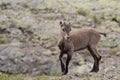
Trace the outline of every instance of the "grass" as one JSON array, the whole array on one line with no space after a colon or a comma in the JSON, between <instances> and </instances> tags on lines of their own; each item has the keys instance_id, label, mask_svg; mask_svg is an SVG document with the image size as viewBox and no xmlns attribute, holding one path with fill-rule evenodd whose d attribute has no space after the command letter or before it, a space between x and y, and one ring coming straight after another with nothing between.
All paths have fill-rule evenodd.
<instances>
[{"instance_id":1,"label":"grass","mask_svg":"<svg viewBox=\"0 0 120 80\"><path fill-rule=\"evenodd\" d=\"M118 50L116 49L112 49L109 54L111 56L113 56L117 54Z\"/></svg>"},{"instance_id":2,"label":"grass","mask_svg":"<svg viewBox=\"0 0 120 80\"><path fill-rule=\"evenodd\" d=\"M79 14L85 16L87 15L87 13L84 9L80 8L77 10L78 15Z\"/></svg>"},{"instance_id":3,"label":"grass","mask_svg":"<svg viewBox=\"0 0 120 80\"><path fill-rule=\"evenodd\" d=\"M101 21L100 20L97 16L92 16L93 21L98 24L100 24Z\"/></svg>"},{"instance_id":4,"label":"grass","mask_svg":"<svg viewBox=\"0 0 120 80\"><path fill-rule=\"evenodd\" d=\"M60 76L61 74L61 72L56 70L53 72L49 72L49 75L52 76Z\"/></svg>"},{"instance_id":5,"label":"grass","mask_svg":"<svg viewBox=\"0 0 120 80\"><path fill-rule=\"evenodd\" d=\"M55 19L61 15L57 15L56 13L56 15L53 13L48 13L50 14L45 14L40 17L43 17L45 19L51 20Z\"/></svg>"},{"instance_id":6,"label":"grass","mask_svg":"<svg viewBox=\"0 0 120 80\"><path fill-rule=\"evenodd\" d=\"M99 46L106 47L111 47L111 43L104 41L100 41L99 44Z\"/></svg>"},{"instance_id":7,"label":"grass","mask_svg":"<svg viewBox=\"0 0 120 80\"><path fill-rule=\"evenodd\" d=\"M28 7L30 6L25 3L24 3L21 5L25 8L30 8Z\"/></svg>"},{"instance_id":8,"label":"grass","mask_svg":"<svg viewBox=\"0 0 120 80\"><path fill-rule=\"evenodd\" d=\"M0 74L0 80L27 80L27 78L19 76L15 76L4 74Z\"/></svg>"},{"instance_id":9,"label":"grass","mask_svg":"<svg viewBox=\"0 0 120 80\"><path fill-rule=\"evenodd\" d=\"M0 44L4 44L5 43L5 39L1 38L0 39Z\"/></svg>"},{"instance_id":10,"label":"grass","mask_svg":"<svg viewBox=\"0 0 120 80\"><path fill-rule=\"evenodd\" d=\"M58 77L60 76L57 77L47 76L43 76L29 77L22 76L14 75L9 75L0 73L0 80L69 80L63 77Z\"/></svg>"},{"instance_id":11,"label":"grass","mask_svg":"<svg viewBox=\"0 0 120 80\"><path fill-rule=\"evenodd\" d=\"M67 2L66 0L58 0L60 1L54 0L44 0L44 4L37 5L37 7L32 7L25 3L22 4L21 7L25 8L24 13L22 8L20 9L16 7L15 10L17 11L11 10L13 9L7 10L1 10L0 15L1 19L3 19L0 23L1 27L5 27L9 26L9 19L16 24L16 27L21 27L24 29L26 29L29 25L32 26L36 26L37 23L37 20L35 19L35 15L30 12L35 12L38 17L39 15L40 20L46 19L44 20L48 21L47 20L52 22L52 20L56 20L55 21L59 20L59 16L61 20L61 18L62 16L66 18L66 19L71 21L71 20L70 16L74 16L68 14L64 15L65 12L71 13L73 12L83 16L83 17L87 17L91 19L96 23L98 24L103 21L102 20L103 18L107 20L107 19L109 20L115 17L119 22L120 20L120 16L116 16L115 14L119 14L120 7L120 3L115 1L115 0L78 0L71 0ZM66 80L63 78L57 77L53 77L54 76L58 76L61 74L57 71L56 71L52 73L48 73L51 75L51 77L45 76L39 76L32 78L25 77L21 76L15 76L3 74L0 74L0 80ZM115 36L111 36L113 35L113 33L110 37L108 33L108 37L104 39L110 38L108 39L112 40L112 42L106 41L102 41L99 43L100 47L109 47L113 46L116 41L117 38ZM103 27L100 27L100 31L104 30L103 31L110 29L112 31L120 33L120 29L119 27L115 27L116 23L108 22L104 25L108 27L107 28ZM41 35L37 38L42 42L47 44L47 43L52 37L53 36L45 35ZM89 25L89 23L85 21L87 21L87 19L83 20L82 21L81 16L78 20L78 23L76 22L79 26L81 24L85 25ZM99 80L99 75L94 76L96 77L85 78L82 80ZM115 54L119 51L116 49L111 49L110 55L117 55ZM42 13L41 17L39 11L46 10L46 12L48 8L48 14L47 12L43 15ZM2 38L0 38L0 44L4 44L6 39ZM43 54L47 55L51 54L50 50L47 51ZM93 4L94 4L96 3L95 9L93 10L92 11ZM85 52L85 56L91 55L87 52ZM49 43L46 48L51 48L51 43L49 46ZM81 64L80 65L84 64L84 61L83 61L79 63ZM56 10L56 13L52 12L52 10ZM59 14L56 14L58 10L58 12L60 12L60 16ZM53 25L54 27L54 24L51 25L48 26L51 26L51 30ZM51 9L51 11L49 14L49 9ZM75 9L76 12L74 12L74 10L71 9ZM120 44L118 47L120 48ZM44 27L46 26L41 25ZM39 25L39 24L37 25L38 27ZM6 1L8 0L3 0ZM74 17L73 20L74 22ZM40 22L42 22L41 20ZM52 77L52 79L50 78ZM7 18L8 17L10 18ZM44 19L41 19L42 18ZM23 40L24 42L24 39ZM19 56L19 53L18 54Z\"/></svg>"}]
</instances>

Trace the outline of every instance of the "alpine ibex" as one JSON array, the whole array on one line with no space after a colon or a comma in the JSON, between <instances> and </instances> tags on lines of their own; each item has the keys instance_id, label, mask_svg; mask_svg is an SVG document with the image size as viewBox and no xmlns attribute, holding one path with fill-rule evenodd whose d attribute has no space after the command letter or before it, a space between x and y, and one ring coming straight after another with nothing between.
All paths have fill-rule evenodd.
<instances>
[{"instance_id":1,"label":"alpine ibex","mask_svg":"<svg viewBox=\"0 0 120 80\"><path fill-rule=\"evenodd\" d=\"M67 24L64 22L60 21L60 25L62 38L60 40L58 44L59 50L60 48L60 52L59 59L61 63L61 70L63 75L67 74L68 72L68 66L70 61L72 57L73 52L76 51L81 50L87 48L94 59L94 64L92 69L91 72L98 72L99 70L99 63L101 59L101 57L97 49L97 45L99 41L101 36L100 36L101 34L105 36L106 36L106 33L103 33L98 31L93 28L82 28L72 31L71 32L71 27L70 23L68 24ZM67 54L66 66L63 62L62 58L64 54Z\"/></svg>"}]
</instances>

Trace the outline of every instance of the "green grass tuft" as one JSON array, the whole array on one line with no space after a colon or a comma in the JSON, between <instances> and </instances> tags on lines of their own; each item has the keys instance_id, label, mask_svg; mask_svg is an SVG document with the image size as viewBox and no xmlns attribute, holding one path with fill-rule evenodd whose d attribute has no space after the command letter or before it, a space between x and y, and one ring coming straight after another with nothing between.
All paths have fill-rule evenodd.
<instances>
[{"instance_id":1,"label":"green grass tuft","mask_svg":"<svg viewBox=\"0 0 120 80\"><path fill-rule=\"evenodd\" d=\"M0 74L0 80L28 80L24 77L18 76L14 76L5 74Z\"/></svg>"},{"instance_id":2,"label":"green grass tuft","mask_svg":"<svg viewBox=\"0 0 120 80\"><path fill-rule=\"evenodd\" d=\"M78 15L79 14L85 16L87 15L87 13L84 9L80 8L77 10Z\"/></svg>"},{"instance_id":3,"label":"green grass tuft","mask_svg":"<svg viewBox=\"0 0 120 80\"><path fill-rule=\"evenodd\" d=\"M5 43L5 39L1 38L0 39L0 44L4 44Z\"/></svg>"}]
</instances>

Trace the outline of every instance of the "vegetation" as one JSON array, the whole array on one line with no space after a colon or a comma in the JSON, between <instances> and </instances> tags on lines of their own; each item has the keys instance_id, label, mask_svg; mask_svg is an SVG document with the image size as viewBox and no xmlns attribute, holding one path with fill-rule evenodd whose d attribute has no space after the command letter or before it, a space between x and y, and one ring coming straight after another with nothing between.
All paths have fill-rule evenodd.
<instances>
[{"instance_id":1,"label":"vegetation","mask_svg":"<svg viewBox=\"0 0 120 80\"><path fill-rule=\"evenodd\" d=\"M5 39L1 38L0 39L0 44L4 44L5 43Z\"/></svg>"},{"instance_id":2,"label":"vegetation","mask_svg":"<svg viewBox=\"0 0 120 80\"><path fill-rule=\"evenodd\" d=\"M0 80L69 80L63 77L58 77L57 79L57 77L43 76L30 77L20 76L16 75L12 75L2 74L1 72L0 76Z\"/></svg>"},{"instance_id":3,"label":"vegetation","mask_svg":"<svg viewBox=\"0 0 120 80\"><path fill-rule=\"evenodd\" d=\"M77 12L80 16L81 15L86 16L87 14L87 12L81 8L79 8Z\"/></svg>"},{"instance_id":4,"label":"vegetation","mask_svg":"<svg viewBox=\"0 0 120 80\"><path fill-rule=\"evenodd\" d=\"M120 74L120 39L120 1L118 0L0 0L0 69L1 71L1 66L7 71L18 71L22 72L26 71L25 75L21 73L19 73L23 75L9 75L0 73L0 80L68 80L72 80L76 79L81 80L119 80L120 78L119 74ZM106 38L102 36L100 41L98 45L98 49L100 53L102 56L102 60L103 60L100 65L100 72L93 74L95 73L84 73L84 69L81 68L83 72L81 74L81 70L77 69L76 66L78 67L82 67L83 66L86 70L86 67L91 68L92 59L89 52L85 51L79 53L81 53L78 57L78 54L75 54L69 67L70 71L70 73L69 74L65 76L61 76L61 74L59 70L60 65L58 61L59 50L57 47L58 38L60 37L59 30L60 30L59 21L61 20L70 22L72 26L72 30L79 28L86 27L90 27L95 25L97 26L95 28L99 31L107 33L107 37ZM26 74L32 74L36 76L34 77L26 76ZM24 68L26 69L22 69L22 66L26 67ZM75 65L74 62L79 62ZM21 65L21 71L19 68ZM22 54L20 55L17 54L17 53ZM30 53L35 53L33 54L28 54ZM16 54L19 55L17 57ZM41 76L44 75L46 76Z\"/></svg>"}]
</instances>

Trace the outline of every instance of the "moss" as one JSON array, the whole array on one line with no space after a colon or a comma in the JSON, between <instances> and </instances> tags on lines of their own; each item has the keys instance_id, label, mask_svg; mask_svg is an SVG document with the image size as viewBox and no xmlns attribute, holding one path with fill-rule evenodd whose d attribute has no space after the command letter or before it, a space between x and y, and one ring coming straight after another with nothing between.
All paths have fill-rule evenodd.
<instances>
[{"instance_id":1,"label":"moss","mask_svg":"<svg viewBox=\"0 0 120 80\"><path fill-rule=\"evenodd\" d=\"M20 19L24 16L20 13L16 15L15 17L16 19Z\"/></svg>"},{"instance_id":2,"label":"moss","mask_svg":"<svg viewBox=\"0 0 120 80\"><path fill-rule=\"evenodd\" d=\"M33 79L34 80L69 80L69 79L62 77L58 77L60 76L56 77L48 76L50 77L46 76L38 76Z\"/></svg>"},{"instance_id":3,"label":"moss","mask_svg":"<svg viewBox=\"0 0 120 80\"><path fill-rule=\"evenodd\" d=\"M102 41L100 43L99 41L99 46L107 47L111 47L111 43L110 42Z\"/></svg>"},{"instance_id":4,"label":"moss","mask_svg":"<svg viewBox=\"0 0 120 80\"><path fill-rule=\"evenodd\" d=\"M47 55L51 55L52 53L49 49L43 52L43 54L47 56Z\"/></svg>"},{"instance_id":5,"label":"moss","mask_svg":"<svg viewBox=\"0 0 120 80\"><path fill-rule=\"evenodd\" d=\"M60 76L61 74L61 72L56 70L57 71L51 72L50 71L48 75L53 76Z\"/></svg>"},{"instance_id":6,"label":"moss","mask_svg":"<svg viewBox=\"0 0 120 80\"><path fill-rule=\"evenodd\" d=\"M29 8L29 5L25 4L27 3L22 3L22 6L25 8Z\"/></svg>"},{"instance_id":7,"label":"moss","mask_svg":"<svg viewBox=\"0 0 120 80\"><path fill-rule=\"evenodd\" d=\"M40 35L40 40L47 40L51 38L51 36L49 35Z\"/></svg>"},{"instance_id":8,"label":"moss","mask_svg":"<svg viewBox=\"0 0 120 80\"><path fill-rule=\"evenodd\" d=\"M120 4L116 1L112 0L106 1L108 0L101 0L97 2L99 3L99 4L104 7L118 7L119 5Z\"/></svg>"},{"instance_id":9,"label":"moss","mask_svg":"<svg viewBox=\"0 0 120 80\"><path fill-rule=\"evenodd\" d=\"M94 15L94 16L91 17L95 23L100 24L101 20L100 22L100 18Z\"/></svg>"},{"instance_id":10,"label":"moss","mask_svg":"<svg viewBox=\"0 0 120 80\"><path fill-rule=\"evenodd\" d=\"M43 17L45 19L51 19L49 20L54 19L55 19L60 15L57 15L53 13L48 13L50 14L45 14L40 17Z\"/></svg>"},{"instance_id":11,"label":"moss","mask_svg":"<svg viewBox=\"0 0 120 80\"><path fill-rule=\"evenodd\" d=\"M117 16L117 19L120 23L120 16Z\"/></svg>"},{"instance_id":12,"label":"moss","mask_svg":"<svg viewBox=\"0 0 120 80\"><path fill-rule=\"evenodd\" d=\"M107 37L113 41L111 42L115 42L117 39L118 38L114 35L110 35Z\"/></svg>"},{"instance_id":13,"label":"moss","mask_svg":"<svg viewBox=\"0 0 120 80\"><path fill-rule=\"evenodd\" d=\"M5 39L1 38L0 39L0 44L4 44L5 43Z\"/></svg>"},{"instance_id":14,"label":"moss","mask_svg":"<svg viewBox=\"0 0 120 80\"><path fill-rule=\"evenodd\" d=\"M49 79L45 76L38 76L33 79L34 80L47 80Z\"/></svg>"},{"instance_id":15,"label":"moss","mask_svg":"<svg viewBox=\"0 0 120 80\"><path fill-rule=\"evenodd\" d=\"M4 74L0 74L0 80L27 80L27 78L20 76L15 76Z\"/></svg>"},{"instance_id":16,"label":"moss","mask_svg":"<svg viewBox=\"0 0 120 80\"><path fill-rule=\"evenodd\" d=\"M117 55L118 50L115 48L116 49L111 49L110 53L109 54L110 56L115 55Z\"/></svg>"},{"instance_id":17,"label":"moss","mask_svg":"<svg viewBox=\"0 0 120 80\"><path fill-rule=\"evenodd\" d=\"M85 63L84 59L83 61L82 59L79 63L80 66L84 65Z\"/></svg>"},{"instance_id":18,"label":"moss","mask_svg":"<svg viewBox=\"0 0 120 80\"><path fill-rule=\"evenodd\" d=\"M87 13L84 9L80 8L77 10L78 15L79 14L85 16L87 15Z\"/></svg>"},{"instance_id":19,"label":"moss","mask_svg":"<svg viewBox=\"0 0 120 80\"><path fill-rule=\"evenodd\" d=\"M120 43L118 46L119 50L120 48Z\"/></svg>"},{"instance_id":20,"label":"moss","mask_svg":"<svg viewBox=\"0 0 120 80\"><path fill-rule=\"evenodd\" d=\"M45 5L49 8L55 7L59 5L58 4L56 0L44 0Z\"/></svg>"},{"instance_id":21,"label":"moss","mask_svg":"<svg viewBox=\"0 0 120 80\"><path fill-rule=\"evenodd\" d=\"M68 79L63 77L59 77L45 76L41 76L31 77L33 78L29 77L22 76L16 75L9 75L0 73L0 80L70 80Z\"/></svg>"},{"instance_id":22,"label":"moss","mask_svg":"<svg viewBox=\"0 0 120 80\"><path fill-rule=\"evenodd\" d=\"M111 27L111 29L113 32L117 32L120 33L120 28L118 27L119 28L115 27L117 28Z\"/></svg>"}]
</instances>

